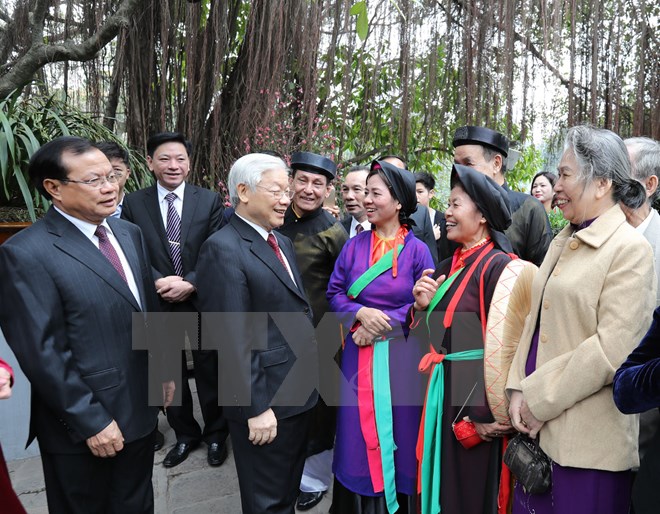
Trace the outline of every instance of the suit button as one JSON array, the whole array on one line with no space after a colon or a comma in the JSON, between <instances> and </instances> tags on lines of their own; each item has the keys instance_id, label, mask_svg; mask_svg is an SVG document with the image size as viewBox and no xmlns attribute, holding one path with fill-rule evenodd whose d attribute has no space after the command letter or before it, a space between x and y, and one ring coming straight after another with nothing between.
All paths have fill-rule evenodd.
<instances>
[{"instance_id":1,"label":"suit button","mask_svg":"<svg viewBox=\"0 0 660 514\"><path fill-rule=\"evenodd\" d=\"M548 340L548 336L545 334L541 334L540 339L540 340L542 343L546 343Z\"/></svg>"},{"instance_id":2,"label":"suit button","mask_svg":"<svg viewBox=\"0 0 660 514\"><path fill-rule=\"evenodd\" d=\"M579 247L579 243L576 241L571 241L571 243L569 245L570 249L575 250Z\"/></svg>"},{"instance_id":3,"label":"suit button","mask_svg":"<svg viewBox=\"0 0 660 514\"><path fill-rule=\"evenodd\" d=\"M560 268L558 267L556 267L553 272L554 277L555 276L558 276L560 273Z\"/></svg>"},{"instance_id":4,"label":"suit button","mask_svg":"<svg viewBox=\"0 0 660 514\"><path fill-rule=\"evenodd\" d=\"M548 308L549 310L550 305L549 301L544 301L543 306L543 308L547 310Z\"/></svg>"},{"instance_id":5,"label":"suit button","mask_svg":"<svg viewBox=\"0 0 660 514\"><path fill-rule=\"evenodd\" d=\"M308 307L305 307L303 311L305 314L309 314L310 310Z\"/></svg>"}]
</instances>

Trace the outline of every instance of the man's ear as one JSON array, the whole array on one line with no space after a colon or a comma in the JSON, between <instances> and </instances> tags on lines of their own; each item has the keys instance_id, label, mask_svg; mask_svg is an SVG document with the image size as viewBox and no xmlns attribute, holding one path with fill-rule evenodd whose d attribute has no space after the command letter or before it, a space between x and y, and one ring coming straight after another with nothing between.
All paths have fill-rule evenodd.
<instances>
[{"instance_id":1,"label":"man's ear","mask_svg":"<svg viewBox=\"0 0 660 514\"><path fill-rule=\"evenodd\" d=\"M497 173L502 173L503 165L503 157L501 154L497 153L494 156L493 161L493 165L496 171L495 170L495 175L499 174Z\"/></svg>"},{"instance_id":2,"label":"man's ear","mask_svg":"<svg viewBox=\"0 0 660 514\"><path fill-rule=\"evenodd\" d=\"M247 185L243 183L239 183L236 188L237 194L240 200L240 203L245 204L249 203L248 202L248 197L247 193L249 189Z\"/></svg>"},{"instance_id":3,"label":"man's ear","mask_svg":"<svg viewBox=\"0 0 660 514\"><path fill-rule=\"evenodd\" d=\"M59 200L61 195L61 188L63 187L61 182L57 180L48 178L41 182L44 188L52 198Z\"/></svg>"},{"instance_id":4,"label":"man's ear","mask_svg":"<svg viewBox=\"0 0 660 514\"><path fill-rule=\"evenodd\" d=\"M652 196L656 191L658 188L659 181L658 176L654 175L652 175L646 179L645 187L647 196L647 198Z\"/></svg>"}]
</instances>

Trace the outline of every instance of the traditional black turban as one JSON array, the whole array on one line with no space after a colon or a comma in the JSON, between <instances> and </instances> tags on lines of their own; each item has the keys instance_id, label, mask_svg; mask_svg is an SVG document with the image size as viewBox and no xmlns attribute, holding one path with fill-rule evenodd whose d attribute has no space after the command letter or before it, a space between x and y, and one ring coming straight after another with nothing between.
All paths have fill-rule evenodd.
<instances>
[{"instance_id":1,"label":"traditional black turban","mask_svg":"<svg viewBox=\"0 0 660 514\"><path fill-rule=\"evenodd\" d=\"M417 209L416 185L414 175L410 171L401 169L388 162L378 160L374 160L371 165L371 171L380 169L383 173L393 192L393 195L401 205L401 212L405 218L409 218Z\"/></svg>"},{"instance_id":2,"label":"traditional black turban","mask_svg":"<svg viewBox=\"0 0 660 514\"><path fill-rule=\"evenodd\" d=\"M330 159L321 155L309 152L295 152L291 157L291 167L292 169L324 175L330 181L335 179L337 167L335 163Z\"/></svg>"},{"instance_id":3,"label":"traditional black turban","mask_svg":"<svg viewBox=\"0 0 660 514\"><path fill-rule=\"evenodd\" d=\"M486 220L491 233L491 237L497 246L507 253L512 252L511 244L502 232L512 224L507 192L489 177L469 167L457 164L453 164L451 178L451 188L459 183L475 204Z\"/></svg>"},{"instance_id":4,"label":"traditional black turban","mask_svg":"<svg viewBox=\"0 0 660 514\"><path fill-rule=\"evenodd\" d=\"M508 157L509 145L509 141L504 135L496 131L484 127L470 126L463 126L456 130L453 140L453 145L455 148L459 146L475 144L489 147L500 153L505 157Z\"/></svg>"}]
</instances>

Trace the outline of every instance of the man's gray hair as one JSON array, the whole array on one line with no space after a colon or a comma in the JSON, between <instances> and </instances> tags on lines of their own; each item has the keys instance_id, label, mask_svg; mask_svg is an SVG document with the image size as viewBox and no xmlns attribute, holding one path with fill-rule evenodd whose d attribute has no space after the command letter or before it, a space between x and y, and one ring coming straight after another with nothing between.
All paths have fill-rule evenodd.
<instances>
[{"instance_id":1,"label":"man's gray hair","mask_svg":"<svg viewBox=\"0 0 660 514\"><path fill-rule=\"evenodd\" d=\"M228 178L228 190L233 208L237 207L240 202L237 191L238 184L246 184L253 192L261 180L263 173L270 170L281 169L288 172L288 168L285 162L278 157L267 154L257 153L252 153L239 158L231 167Z\"/></svg>"},{"instance_id":2,"label":"man's gray hair","mask_svg":"<svg viewBox=\"0 0 660 514\"><path fill-rule=\"evenodd\" d=\"M565 149L571 149L575 156L578 167L578 179L585 185L601 178L612 181L613 194L614 200L630 208L636 209L642 206L646 200L645 188L631 176L631 165L626 146L618 135L609 130L583 125L569 128L566 138Z\"/></svg>"},{"instance_id":3,"label":"man's gray hair","mask_svg":"<svg viewBox=\"0 0 660 514\"><path fill-rule=\"evenodd\" d=\"M660 142L654 140L646 137L634 137L623 140L627 147L632 167L632 176L639 181L644 182L650 177L654 175L660 178ZM649 203L653 204L660 194L660 187L658 187L654 193L648 198Z\"/></svg>"}]
</instances>

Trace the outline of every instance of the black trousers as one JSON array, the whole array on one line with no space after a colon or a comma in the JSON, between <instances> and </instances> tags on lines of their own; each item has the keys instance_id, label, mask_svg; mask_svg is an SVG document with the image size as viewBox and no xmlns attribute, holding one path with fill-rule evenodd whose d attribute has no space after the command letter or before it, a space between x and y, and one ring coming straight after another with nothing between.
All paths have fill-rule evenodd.
<instances>
[{"instance_id":1,"label":"black trousers","mask_svg":"<svg viewBox=\"0 0 660 514\"><path fill-rule=\"evenodd\" d=\"M176 435L177 442L196 443L202 440L208 443L222 443L228 438L228 429L227 422L223 415L222 407L218 405L218 358L217 351L211 350L193 350L194 377L202 415L204 422L204 430L201 429L193 414L193 401L189 382L190 374L187 369L184 351L182 359L182 383L177 385L177 393L181 393L181 406L172 406L167 409L167 420Z\"/></svg>"},{"instance_id":2,"label":"black trousers","mask_svg":"<svg viewBox=\"0 0 660 514\"><path fill-rule=\"evenodd\" d=\"M246 422L229 421L229 428L238 476L243 514L293 514L297 497L304 464L306 443L310 418L309 411L289 418L278 421L277 436L273 442L262 446L254 445L248 439L249 432Z\"/></svg>"},{"instance_id":3,"label":"black trousers","mask_svg":"<svg viewBox=\"0 0 660 514\"><path fill-rule=\"evenodd\" d=\"M152 474L154 458L153 443L153 433L142 439L129 443L113 458L101 458L93 456L91 452L80 454L55 454L41 451L49 514L150 514L154 512L154 503L152 481Z\"/></svg>"}]
</instances>

